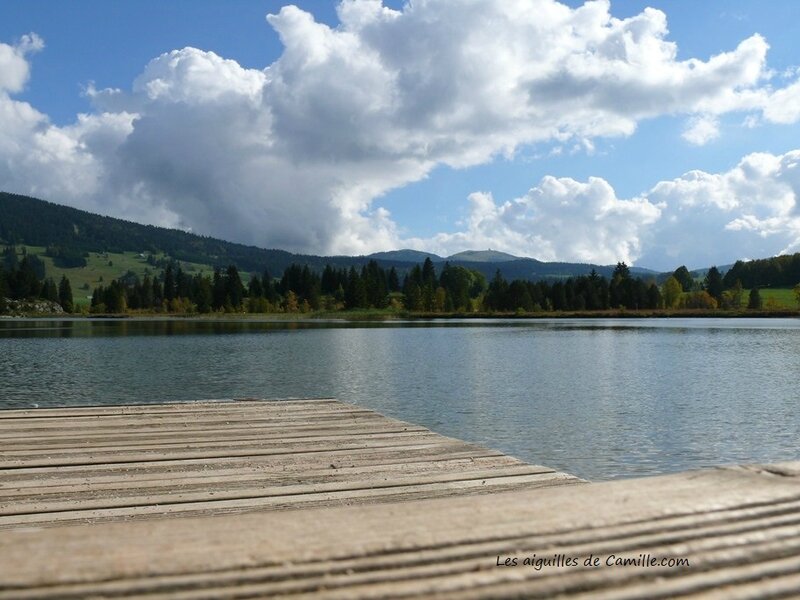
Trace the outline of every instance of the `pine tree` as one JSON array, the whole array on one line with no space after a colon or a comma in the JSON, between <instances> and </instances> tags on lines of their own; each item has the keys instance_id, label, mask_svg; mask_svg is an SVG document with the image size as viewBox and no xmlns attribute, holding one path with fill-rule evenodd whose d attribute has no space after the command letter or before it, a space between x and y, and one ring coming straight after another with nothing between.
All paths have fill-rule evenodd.
<instances>
[{"instance_id":1,"label":"pine tree","mask_svg":"<svg viewBox=\"0 0 800 600\"><path fill-rule=\"evenodd\" d=\"M52 302L58 302L58 289L55 283L52 278L46 278L41 287L40 298Z\"/></svg>"},{"instance_id":2,"label":"pine tree","mask_svg":"<svg viewBox=\"0 0 800 600\"><path fill-rule=\"evenodd\" d=\"M681 266L673 272L673 277L675 277L681 285L683 292L687 292L691 291L694 286L694 280L687 268L685 266Z\"/></svg>"},{"instance_id":3,"label":"pine tree","mask_svg":"<svg viewBox=\"0 0 800 600\"><path fill-rule=\"evenodd\" d=\"M387 283L388 291L393 293L400 291L400 284L398 276L395 267L391 267L387 279Z\"/></svg>"},{"instance_id":4,"label":"pine tree","mask_svg":"<svg viewBox=\"0 0 800 600\"><path fill-rule=\"evenodd\" d=\"M723 281L722 276L716 266L712 266L707 273L704 282L706 291L719 302L721 302L723 289Z\"/></svg>"},{"instance_id":5,"label":"pine tree","mask_svg":"<svg viewBox=\"0 0 800 600\"><path fill-rule=\"evenodd\" d=\"M149 275L145 275L141 285L141 296L140 307L148 310L154 308L154 291L153 282Z\"/></svg>"},{"instance_id":6,"label":"pine tree","mask_svg":"<svg viewBox=\"0 0 800 600\"><path fill-rule=\"evenodd\" d=\"M233 309L237 310L241 309L242 303L245 293L245 289L240 277L237 267L234 265L229 265L226 271L225 280L225 293Z\"/></svg>"},{"instance_id":7,"label":"pine tree","mask_svg":"<svg viewBox=\"0 0 800 600\"><path fill-rule=\"evenodd\" d=\"M321 293L323 294L330 295L334 293L338 286L338 282L335 270L330 265L326 264L321 277Z\"/></svg>"},{"instance_id":8,"label":"pine tree","mask_svg":"<svg viewBox=\"0 0 800 600\"><path fill-rule=\"evenodd\" d=\"M192 298L192 286L191 277L184 273L182 269L178 266L175 277L175 285L176 297L190 299Z\"/></svg>"},{"instance_id":9,"label":"pine tree","mask_svg":"<svg viewBox=\"0 0 800 600\"><path fill-rule=\"evenodd\" d=\"M385 272L378 265L376 261L370 260L368 264L362 268L361 277L364 284L366 295L366 304L371 307L378 308L384 308L387 304L387 289Z\"/></svg>"},{"instance_id":10,"label":"pine tree","mask_svg":"<svg viewBox=\"0 0 800 600\"><path fill-rule=\"evenodd\" d=\"M260 278L257 275L253 274L250 278L248 285L248 297L252 299L259 298L263 297L263 291Z\"/></svg>"},{"instance_id":11,"label":"pine tree","mask_svg":"<svg viewBox=\"0 0 800 600\"><path fill-rule=\"evenodd\" d=\"M215 269L213 276L212 293L212 306L214 310L218 310L224 306L226 297L225 282L219 269Z\"/></svg>"},{"instance_id":12,"label":"pine tree","mask_svg":"<svg viewBox=\"0 0 800 600\"><path fill-rule=\"evenodd\" d=\"M18 260L15 246L11 245L5 248L3 252L3 257L1 266L7 271L11 271L15 269L18 265Z\"/></svg>"},{"instance_id":13,"label":"pine tree","mask_svg":"<svg viewBox=\"0 0 800 600\"><path fill-rule=\"evenodd\" d=\"M506 310L508 289L509 285L502 275L499 269L497 269L494 277L488 286L487 292L484 298L484 308L489 311Z\"/></svg>"},{"instance_id":14,"label":"pine tree","mask_svg":"<svg viewBox=\"0 0 800 600\"><path fill-rule=\"evenodd\" d=\"M655 283L651 283L647 290L647 308L653 309L660 308L662 304L662 296L660 291L658 287Z\"/></svg>"},{"instance_id":15,"label":"pine tree","mask_svg":"<svg viewBox=\"0 0 800 600\"><path fill-rule=\"evenodd\" d=\"M98 308L102 305L104 308L105 304L104 298L105 294L105 289L103 285L98 285L93 291L90 304L92 308Z\"/></svg>"},{"instance_id":16,"label":"pine tree","mask_svg":"<svg viewBox=\"0 0 800 600\"><path fill-rule=\"evenodd\" d=\"M6 278L4 269L1 263L0 266L0 315L8 310L6 298L8 291L6 285Z\"/></svg>"},{"instance_id":17,"label":"pine tree","mask_svg":"<svg viewBox=\"0 0 800 600\"><path fill-rule=\"evenodd\" d=\"M751 290L749 295L748 308L749 309L757 310L762 308L762 300L759 291L757 287L753 287Z\"/></svg>"},{"instance_id":18,"label":"pine tree","mask_svg":"<svg viewBox=\"0 0 800 600\"><path fill-rule=\"evenodd\" d=\"M164 272L163 297L165 300L170 301L176 297L176 290L175 279L172 265L168 264Z\"/></svg>"},{"instance_id":19,"label":"pine tree","mask_svg":"<svg viewBox=\"0 0 800 600\"><path fill-rule=\"evenodd\" d=\"M157 278L154 278L152 282L152 307L159 310L162 305L163 299L163 293L161 285Z\"/></svg>"},{"instance_id":20,"label":"pine tree","mask_svg":"<svg viewBox=\"0 0 800 600\"><path fill-rule=\"evenodd\" d=\"M432 261L428 256L423 263L421 276L422 278L422 287L429 286L434 290L437 286L437 280L436 271Z\"/></svg>"},{"instance_id":21,"label":"pine tree","mask_svg":"<svg viewBox=\"0 0 800 600\"><path fill-rule=\"evenodd\" d=\"M275 305L278 303L278 293L272 278L268 271L265 270L261 279L261 285L264 297L272 304Z\"/></svg>"},{"instance_id":22,"label":"pine tree","mask_svg":"<svg viewBox=\"0 0 800 600\"><path fill-rule=\"evenodd\" d=\"M348 276L347 286L345 290L345 305L347 309L363 308L367 307L367 297L365 285L363 279L359 274L354 267L351 267Z\"/></svg>"},{"instance_id":23,"label":"pine tree","mask_svg":"<svg viewBox=\"0 0 800 600\"><path fill-rule=\"evenodd\" d=\"M64 311L71 314L74 310L74 300L69 279L63 274L59 284L58 293L58 300Z\"/></svg>"},{"instance_id":24,"label":"pine tree","mask_svg":"<svg viewBox=\"0 0 800 600\"><path fill-rule=\"evenodd\" d=\"M618 262L611 277L614 279L624 280L630 278L630 270L625 262Z\"/></svg>"},{"instance_id":25,"label":"pine tree","mask_svg":"<svg viewBox=\"0 0 800 600\"><path fill-rule=\"evenodd\" d=\"M207 313L212 310L213 302L213 298L212 285L210 279L199 274L193 278L192 285L192 294L193 300L197 306L198 313Z\"/></svg>"}]
</instances>

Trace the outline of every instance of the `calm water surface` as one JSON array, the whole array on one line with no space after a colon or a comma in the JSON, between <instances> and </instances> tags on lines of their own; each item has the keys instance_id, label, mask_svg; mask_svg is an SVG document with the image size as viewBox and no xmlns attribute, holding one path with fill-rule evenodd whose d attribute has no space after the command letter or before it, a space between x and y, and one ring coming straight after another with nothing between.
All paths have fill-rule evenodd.
<instances>
[{"instance_id":1,"label":"calm water surface","mask_svg":"<svg viewBox=\"0 0 800 600\"><path fill-rule=\"evenodd\" d=\"M428 427L440 433L487 445L531 462L547 465L593 480L672 472L726 463L800 459L800 417L797 380L800 373L800 321L792 319L626 319L610 320L487 321L389 323L295 323L123 320L0 321L0 408L133 403L254 396L267 398L334 397Z\"/></svg>"}]
</instances>

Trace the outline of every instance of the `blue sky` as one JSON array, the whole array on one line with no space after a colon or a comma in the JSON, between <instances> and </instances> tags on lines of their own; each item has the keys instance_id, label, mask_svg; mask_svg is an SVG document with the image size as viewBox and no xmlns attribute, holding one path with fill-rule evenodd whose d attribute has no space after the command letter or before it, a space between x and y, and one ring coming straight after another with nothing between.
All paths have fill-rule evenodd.
<instances>
[{"instance_id":1,"label":"blue sky","mask_svg":"<svg viewBox=\"0 0 800 600\"><path fill-rule=\"evenodd\" d=\"M294 10L277 1L59 2L6 0L0 9L0 138L0 189L29 194L93 211L264 246L316 253L361 253L411 246L444 254L488 247L542 259L610 263L620 260L652 268L699 267L800 250L799 163L800 103L800 5L786 1L614 2L585 7L582 2L433 0L412 2L368 2L296 2Z\"/></svg>"}]
</instances>

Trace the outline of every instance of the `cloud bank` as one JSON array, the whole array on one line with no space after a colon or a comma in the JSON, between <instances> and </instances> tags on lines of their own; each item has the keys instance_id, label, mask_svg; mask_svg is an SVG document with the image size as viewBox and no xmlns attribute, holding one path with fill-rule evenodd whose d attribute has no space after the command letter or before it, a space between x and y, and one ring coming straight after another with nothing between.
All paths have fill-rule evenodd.
<instances>
[{"instance_id":1,"label":"cloud bank","mask_svg":"<svg viewBox=\"0 0 800 600\"><path fill-rule=\"evenodd\" d=\"M800 119L800 81L774 91L768 84L767 42L757 34L709 60L678 60L664 13L650 8L627 20L612 18L608 1L590 2L575 10L552 0L513 2L506 0L418 0L395 12L375 0L345 0L338 5L339 26L332 28L292 5L266 18L284 44L284 54L262 70L249 69L208 51L184 47L152 59L128 90L88 88L95 109L64 128L51 124L48 117L15 97L29 81L31 56L45 45L34 33L12 45L0 43L0 187L107 214L263 246L315 253L363 253L412 245L445 252L487 246L546 259L645 262L685 251L690 240L681 224L703 222L736 239L780 241L786 249L796 247L794 158L753 155L727 174L692 174L656 185L645 198L619 199L608 181L545 178L524 197L497 205L489 193L473 193L463 231L426 239L403 239L389 213L372 205L376 197L425 177L436 165L464 168L512 155L522 146L553 141L591 146L593 138L632 135L641 120L662 115L686 115L686 141L700 145L718 137L718 116L743 111L753 122L792 123ZM782 203L731 194L760 184L784 191Z\"/></svg>"},{"instance_id":2,"label":"cloud bank","mask_svg":"<svg viewBox=\"0 0 800 600\"><path fill-rule=\"evenodd\" d=\"M777 156L765 153L749 154L729 171L715 174L694 170L675 179L659 182L644 195L630 199L619 198L610 183L594 176L584 183L568 178L545 177L522 197L498 204L489 193L480 192L470 195L469 213L460 232L438 234L432 238L407 240L411 246L447 254L473 248L490 248L549 261L555 260L611 264L620 260L669 271L686 261L691 268L727 263L738 258L759 257L800 251L800 149Z\"/></svg>"}]
</instances>

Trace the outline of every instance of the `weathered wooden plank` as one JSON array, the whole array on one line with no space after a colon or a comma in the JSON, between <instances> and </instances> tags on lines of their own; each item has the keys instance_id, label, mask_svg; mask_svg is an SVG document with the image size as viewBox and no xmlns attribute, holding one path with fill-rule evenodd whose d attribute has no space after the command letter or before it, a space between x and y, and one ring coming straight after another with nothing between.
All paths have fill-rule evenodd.
<instances>
[{"instance_id":1,"label":"weathered wooden plank","mask_svg":"<svg viewBox=\"0 0 800 600\"><path fill-rule=\"evenodd\" d=\"M375 414L365 410L355 410L328 412L310 410L303 414L289 413L278 415L271 415L258 412L233 414L220 413L209 415L191 415L183 416L176 414L140 417L136 415L123 415L108 417L101 416L75 417L67 421L54 417L49 417L38 419L8 419L0 424L0 432L25 432L46 434L52 432L84 431L89 432L106 430L110 427L136 427L157 425L161 427L167 425L179 426L196 423L207 425L227 426L233 423L239 423L290 424L304 421L325 420L336 420L343 421L349 418L360 417L369 418Z\"/></svg>"},{"instance_id":2,"label":"weathered wooden plank","mask_svg":"<svg viewBox=\"0 0 800 600\"><path fill-rule=\"evenodd\" d=\"M47 495L39 494L18 499L6 497L0 500L0 517L13 515L93 510L119 507L142 506L162 506L212 501L258 499L280 496L347 491L357 491L395 488L410 489L411 485L421 487L435 484L452 482L458 485L469 482L474 486L510 482L534 480L539 481L557 477L555 473L540 473L524 465L512 466L501 469L430 473L397 474L391 479L385 474L374 474L369 478L355 478L351 475L337 478L319 478L298 482L297 478L281 481L268 481L244 482L240 485L216 485L212 482L204 482L193 488L178 486L168 490L137 487L122 489L116 488L112 494L104 494L94 490L89 493L63 495L52 498Z\"/></svg>"},{"instance_id":3,"label":"weathered wooden plank","mask_svg":"<svg viewBox=\"0 0 800 600\"><path fill-rule=\"evenodd\" d=\"M201 434L190 432L181 434L129 436L94 438L86 437L69 441L60 440L32 443L16 440L4 445L4 454L9 457L83 453L89 450L93 452L117 452L146 449L168 449L172 447L184 447L188 445L196 447L212 447L216 444L227 443L245 444L249 442L275 442L307 440L332 440L343 437L358 438L362 436L410 433L431 434L426 428L382 423L377 423L365 426L356 423L349 427L310 427L288 428L282 431L270 430L265 433L254 429L221 431L208 434Z\"/></svg>"},{"instance_id":4,"label":"weathered wooden plank","mask_svg":"<svg viewBox=\"0 0 800 600\"><path fill-rule=\"evenodd\" d=\"M4 470L0 485L14 485L19 482L53 479L64 477L76 477L86 480L118 475L152 475L156 477L179 477L184 473L206 472L213 473L222 469L237 469L278 470L312 468L337 467L378 464L394 464L400 462L419 460L444 460L454 457L478 457L503 456L497 451L472 447L456 442L445 441L413 445L387 446L362 449L357 453L348 448L342 449L322 450L318 452L299 454L294 453L212 457L119 463L105 463L90 465L41 466Z\"/></svg>"},{"instance_id":5,"label":"weathered wooden plank","mask_svg":"<svg viewBox=\"0 0 800 600\"><path fill-rule=\"evenodd\" d=\"M748 585L757 596L769 587L783 593L790 590L800 564L799 514L800 492L796 478L728 469L621 482L506 492L500 494L297 511L93 525L89 536L85 527L68 526L44 530L8 530L0 539L5 597L71 597L127 595L179 598L265 596L381 597L405 595L428 598L545 597L562 594L595 597L671 597L682 594L707 594L733 584ZM501 568L496 565L497 555L565 552L580 556L652 552L690 558L690 566L681 569L622 567L588 568ZM24 559L39 555L52 543L64 551L57 566ZM168 554L171 561L157 560Z\"/></svg>"},{"instance_id":6,"label":"weathered wooden plank","mask_svg":"<svg viewBox=\"0 0 800 600\"><path fill-rule=\"evenodd\" d=\"M203 448L191 447L165 452L156 449L137 452L82 452L75 455L60 453L52 453L44 455L30 455L0 459L0 470L44 466L62 466L129 463L138 462L158 462L170 460L277 455L284 454L299 454L338 450L356 451L377 448L402 447L413 447L438 440L436 434L414 433L409 434L397 433L382 435L378 434L362 436L354 439L336 439L302 440L295 442L265 442L261 443L249 442L241 448L229 449L239 444L209 444Z\"/></svg>"},{"instance_id":7,"label":"weathered wooden plank","mask_svg":"<svg viewBox=\"0 0 800 600\"><path fill-rule=\"evenodd\" d=\"M591 598L792 596L800 580L800 463L730 468L613 483L578 485L575 478L365 410L326 399L272 403L256 401L0 412L0 598L82 598L86 597L211 598L270 597L380 598L391 596L430 598L549 597L562 595ZM689 565L621 566L499 567L498 556L576 557L647 554L688 559Z\"/></svg>"},{"instance_id":8,"label":"weathered wooden plank","mask_svg":"<svg viewBox=\"0 0 800 600\"><path fill-rule=\"evenodd\" d=\"M46 451L7 451L5 460L0 461L0 468L12 468L26 462L35 463L43 459L55 461L63 461L68 464L75 460L80 463L85 455L94 462L102 461L106 456L110 461L125 460L129 456L145 455L151 457L159 457L170 458L181 455L188 450L192 453L203 452L213 455L216 450L225 448L247 450L258 450L275 448L295 450L299 452L312 451L319 446L329 446L361 444L368 448L370 444L381 444L386 441L414 444L436 439L436 435L429 432L408 432L388 431L379 433L363 433L350 436L318 436L293 438L285 440L264 440L260 438L225 441L207 441L200 443L187 443L161 444L153 446L143 445L124 446L119 448L109 447L74 448Z\"/></svg>"},{"instance_id":9,"label":"weathered wooden plank","mask_svg":"<svg viewBox=\"0 0 800 600\"><path fill-rule=\"evenodd\" d=\"M164 404L159 406L49 410L41 417L27 418L28 411L17 411L16 417L6 419L0 432L3 451L0 460L0 528L24 524L50 525L85 520L106 520L270 510L345 503L384 502L393 499L432 497L454 493L483 493L487 490L560 484L577 480L548 468L528 465L497 452L434 434L426 429L346 404L326 401Z\"/></svg>"},{"instance_id":10,"label":"weathered wooden plank","mask_svg":"<svg viewBox=\"0 0 800 600\"><path fill-rule=\"evenodd\" d=\"M289 419L284 421L256 419L241 421L227 421L221 425L200 421L179 423L174 426L164 424L147 426L141 425L120 427L114 426L97 427L90 430L70 428L61 428L46 432L40 430L19 428L2 434L4 445L31 444L39 443L64 444L74 443L78 434L82 442L86 443L91 440L152 438L167 437L178 435L206 435L217 436L241 433L257 433L267 435L280 435L285 432L312 430L340 430L358 426L367 427L371 426L420 428L414 425L382 418L374 413L349 418L335 417L309 417Z\"/></svg>"},{"instance_id":11,"label":"weathered wooden plank","mask_svg":"<svg viewBox=\"0 0 800 600\"><path fill-rule=\"evenodd\" d=\"M509 551L509 540L491 542L396 554L381 554L330 562L316 562L300 564L289 563L273 567L259 567L238 571L218 571L206 574L162 576L135 582L113 582L102 587L103 593L113 593L114 589L130 591L132 587L137 593L167 589L177 597L195 597L190 588L199 587L202 593L214 593L218 597L227 597L226 592L240 594L244 593L243 584L252 592L257 584L261 595L274 595L278 590L291 591L313 590L323 582L327 590L346 585L345 578L352 584L357 579L363 581L367 577L398 579L418 578L420 574L431 576L430 572L420 573L418 567L433 565L439 570L467 574L485 567L486 557ZM759 520L749 525L750 530L768 528L770 523ZM72 593L86 593L90 589L77 586L70 589ZM695 537L708 536L708 531L695 531ZM654 544L653 539L640 539L637 543ZM382 573L380 569L392 569L390 573ZM182 587L187 594L177 594ZM615 551L622 549L616 541ZM728 528L735 527L735 523L728 523ZM68 588L61 588L62 593Z\"/></svg>"},{"instance_id":12,"label":"weathered wooden plank","mask_svg":"<svg viewBox=\"0 0 800 600\"><path fill-rule=\"evenodd\" d=\"M280 489L268 489L250 493L227 493L214 500L214 494L185 496L177 494L174 499L166 496L137 499L122 499L118 502L83 502L76 500L59 505L29 506L22 512L0 509L0 528L24 524L49 524L64 521L85 520L89 521L174 516L182 513L197 514L201 513L218 514L232 512L240 513L261 510L276 510L297 508L314 505L353 504L368 502L393 500L397 501L457 494L480 494L522 487L531 488L574 483L578 481L572 476L556 473L470 478L460 476L437 481L415 480L406 485L401 480L394 484L381 485L373 481L354 481L347 484L311 486L286 486Z\"/></svg>"},{"instance_id":13,"label":"weathered wooden plank","mask_svg":"<svg viewBox=\"0 0 800 600\"><path fill-rule=\"evenodd\" d=\"M280 399L276 400L252 399L232 399L231 398L190 401L155 402L132 405L91 405L75 407L19 409L0 409L0 419L57 417L64 418L75 416L107 416L136 414L141 415L170 414L178 412L182 414L206 412L226 412L253 408L275 412L286 410L294 411L307 407L318 409L322 407L334 410L348 410L355 406L335 399L327 398Z\"/></svg>"},{"instance_id":14,"label":"weathered wooden plank","mask_svg":"<svg viewBox=\"0 0 800 600\"><path fill-rule=\"evenodd\" d=\"M531 473L554 473L553 469L527 464L506 456L454 458L440 460L405 460L399 462L337 467L333 464L321 464L295 463L276 470L273 466L241 467L209 471L205 469L176 472L130 474L126 473L102 477L62 477L58 471L49 479L31 479L0 483L0 498L19 498L34 496L40 499L57 494L96 494L110 490L119 493L134 490L166 488L171 489L186 489L192 486L210 487L223 485L228 488L251 482L266 484L270 482L297 481L309 482L324 481L335 481L368 475L375 477L392 477L407 474L438 473L460 473L476 469L504 470L510 468L524 467Z\"/></svg>"}]
</instances>

